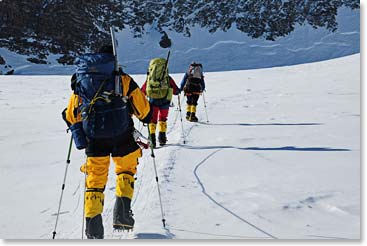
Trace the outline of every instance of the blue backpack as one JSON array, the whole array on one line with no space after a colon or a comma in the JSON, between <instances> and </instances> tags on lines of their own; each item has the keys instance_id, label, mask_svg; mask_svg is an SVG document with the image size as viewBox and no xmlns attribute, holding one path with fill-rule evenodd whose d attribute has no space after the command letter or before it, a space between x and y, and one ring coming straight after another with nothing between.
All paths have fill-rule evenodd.
<instances>
[{"instance_id":1,"label":"blue backpack","mask_svg":"<svg viewBox=\"0 0 367 246\"><path fill-rule=\"evenodd\" d=\"M115 72L114 74L115 59L112 54L98 53L96 54L86 54L79 57L75 60L76 70L76 79L75 92L81 99L81 105L78 110L81 114L82 120L82 127L85 134L89 139L104 139L117 137L127 132L130 128L131 120L127 99L120 96L115 95Z\"/></svg>"}]
</instances>

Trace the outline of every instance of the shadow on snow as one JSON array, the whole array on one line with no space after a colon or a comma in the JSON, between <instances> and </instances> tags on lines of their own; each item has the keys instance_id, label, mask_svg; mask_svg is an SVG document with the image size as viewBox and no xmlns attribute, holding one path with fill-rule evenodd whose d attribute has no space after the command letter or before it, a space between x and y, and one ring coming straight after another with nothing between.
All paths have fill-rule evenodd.
<instances>
[{"instance_id":1,"label":"shadow on snow","mask_svg":"<svg viewBox=\"0 0 367 246\"><path fill-rule=\"evenodd\" d=\"M197 123L205 125L222 126L307 126L320 125L324 125L321 123L213 123L201 122L197 122Z\"/></svg>"},{"instance_id":2,"label":"shadow on snow","mask_svg":"<svg viewBox=\"0 0 367 246\"><path fill-rule=\"evenodd\" d=\"M322 147L299 147L293 146L273 147L245 147L227 146L223 145L211 146L193 146L181 144L173 144L170 146L179 146L188 149L232 149L247 150L268 151L322 151L326 152L331 151L351 151L351 149L338 148Z\"/></svg>"},{"instance_id":3,"label":"shadow on snow","mask_svg":"<svg viewBox=\"0 0 367 246\"><path fill-rule=\"evenodd\" d=\"M136 235L136 239L170 239L172 238L168 236L163 234L155 233L137 233Z\"/></svg>"}]
</instances>

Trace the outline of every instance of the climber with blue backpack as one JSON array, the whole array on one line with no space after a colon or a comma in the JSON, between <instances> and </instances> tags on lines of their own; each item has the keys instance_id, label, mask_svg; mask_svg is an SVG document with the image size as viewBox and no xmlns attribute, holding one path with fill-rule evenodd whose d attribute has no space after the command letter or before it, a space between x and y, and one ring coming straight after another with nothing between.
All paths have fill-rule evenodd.
<instances>
[{"instance_id":1,"label":"climber with blue backpack","mask_svg":"<svg viewBox=\"0 0 367 246\"><path fill-rule=\"evenodd\" d=\"M86 163L81 166L80 170L86 174L85 210L86 226L85 231L88 239L101 239L105 236L102 220L102 215L104 200L104 191L106 186L111 156L115 164L116 182L116 198L113 213L113 228L119 230L129 230L133 228L134 222L131 205L134 189L135 175L137 171L138 160L142 155L142 151L134 138L134 123L132 119L132 114L144 123L150 123L151 108L149 103L135 81L120 69L116 72L114 49L110 44L102 47L98 53L82 55L75 60L76 72L72 78L72 87L73 91L67 107L62 114L70 129L77 148L84 149L87 156Z\"/></svg>"}]
</instances>

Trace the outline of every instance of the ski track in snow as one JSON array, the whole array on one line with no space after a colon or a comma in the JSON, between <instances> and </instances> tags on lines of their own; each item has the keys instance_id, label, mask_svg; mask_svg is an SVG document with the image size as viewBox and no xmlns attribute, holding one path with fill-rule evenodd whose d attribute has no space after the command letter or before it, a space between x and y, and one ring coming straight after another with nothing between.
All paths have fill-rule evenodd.
<instances>
[{"instance_id":1,"label":"ski track in snow","mask_svg":"<svg viewBox=\"0 0 367 246\"><path fill-rule=\"evenodd\" d=\"M223 209L231 215L250 226L254 228L262 233L266 235L266 237L256 237L247 236L241 235L217 234L205 232L195 231L173 227L166 228L167 232L172 235L171 238L175 238L174 234L170 233L170 228L175 231L191 232L191 233L211 236L221 236L231 238L252 239L256 238L261 239L265 239L267 237L273 239L278 239L274 236L265 231L241 217L221 204L206 192L205 185L201 180L197 172L200 166L204 164L210 157L214 155L218 152L224 149L223 146L214 146L213 149L217 149L214 151L198 164L196 166L193 173L202 189L202 193L211 201L217 206ZM169 182L170 174L174 168L175 162L175 157L180 150L181 149L177 148L170 151L169 154L170 157L168 162L166 164L167 166L163 175L166 179L167 182ZM184 134L187 140L188 139L193 128L200 127L200 122L196 122L198 123L193 123L185 130ZM175 114L171 129L173 130L176 124L179 112ZM191 148L186 145L177 145L186 148ZM181 136L180 142L182 139L182 134Z\"/></svg>"},{"instance_id":2,"label":"ski track in snow","mask_svg":"<svg viewBox=\"0 0 367 246\"><path fill-rule=\"evenodd\" d=\"M259 231L263 233L269 237L273 239L277 239L278 238L273 235L272 235L255 225L243 218L238 215L232 211L221 204L217 201L206 191L205 186L201 180L198 174L198 170L200 166L204 164L207 160L218 152L222 150L220 147L219 149L215 150L198 164L196 166L194 170L194 174L196 178L202 189L202 193L206 196L214 203L218 206L225 210L227 212L241 221L249 225Z\"/></svg>"},{"instance_id":3,"label":"ski track in snow","mask_svg":"<svg viewBox=\"0 0 367 246\"><path fill-rule=\"evenodd\" d=\"M225 146L213 146L212 148L217 150L214 151L198 164L196 166L193 173L202 189L202 193L211 201L219 207L223 209L231 215L235 217L241 221L254 228L264 234L269 238L273 239L277 239L277 238L241 217L221 204L206 192L205 185L201 180L197 172L198 168L206 162L210 157L214 155L218 152L226 148ZM165 170L163 174L166 182L169 182L170 174L174 168L175 162L175 157L180 150L180 148L176 148L168 152L170 157L165 165L166 166ZM252 239L257 237L252 237L240 235L231 235L223 234L223 235L204 232L192 231L185 229L181 229L174 227L172 227L173 230L180 231L185 231L197 234L218 236L222 236L232 238L240 238L245 239L252 238ZM186 125L186 129L181 136L180 140L181 142L184 135L188 139L193 128L200 127L201 122L192 123L188 128ZM167 131L167 135L175 129L180 129L177 127L175 128L179 115L179 109L176 109L176 113L172 122L171 128ZM170 226L165 229L172 236L169 238L175 238L174 234L171 233L169 228L171 228ZM177 144L176 146L186 148L190 148L189 146ZM203 123L204 125L209 123ZM261 236L256 238L262 238ZM199 147L193 147L196 148L201 148Z\"/></svg>"}]
</instances>

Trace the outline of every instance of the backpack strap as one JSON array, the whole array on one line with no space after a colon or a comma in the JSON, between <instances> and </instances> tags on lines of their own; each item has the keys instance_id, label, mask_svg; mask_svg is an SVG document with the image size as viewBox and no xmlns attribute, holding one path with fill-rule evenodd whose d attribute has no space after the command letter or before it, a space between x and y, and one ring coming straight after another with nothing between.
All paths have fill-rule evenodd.
<instances>
[{"instance_id":1,"label":"backpack strap","mask_svg":"<svg viewBox=\"0 0 367 246\"><path fill-rule=\"evenodd\" d=\"M77 95L77 107L75 108L73 114L74 112L74 117L77 118L81 111L80 106L80 104L81 100L79 95Z\"/></svg>"},{"instance_id":2,"label":"backpack strap","mask_svg":"<svg viewBox=\"0 0 367 246\"><path fill-rule=\"evenodd\" d=\"M109 79L107 79L103 80L103 81L98 89L95 94L93 98L89 104L87 112L88 112L88 115L91 111L92 107L98 99L106 100L105 98L101 97L99 97L99 95L101 92L106 83L106 81Z\"/></svg>"}]
</instances>

